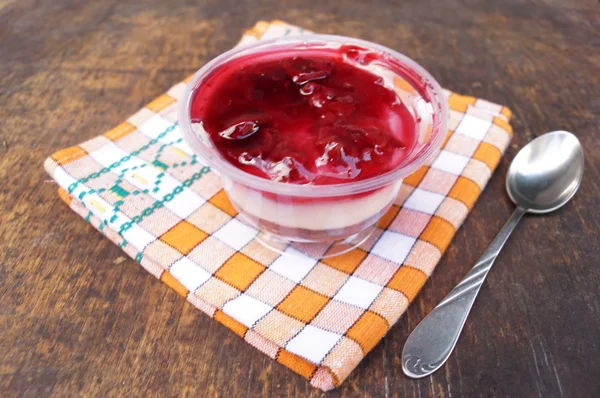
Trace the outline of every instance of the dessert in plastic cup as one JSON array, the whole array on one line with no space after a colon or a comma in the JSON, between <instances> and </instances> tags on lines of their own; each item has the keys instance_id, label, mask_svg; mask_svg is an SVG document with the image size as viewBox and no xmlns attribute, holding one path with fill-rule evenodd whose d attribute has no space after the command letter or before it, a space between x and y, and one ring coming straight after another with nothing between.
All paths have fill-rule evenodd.
<instances>
[{"instance_id":1,"label":"dessert in plastic cup","mask_svg":"<svg viewBox=\"0 0 600 398\"><path fill-rule=\"evenodd\" d=\"M185 141L222 179L226 193L242 219L262 231L258 240L276 250L289 241L330 244L328 255L336 255L352 249L368 238L377 222L393 204L404 178L425 164L438 152L446 132L447 104L440 86L423 68L407 57L383 46L347 37L324 35L308 35L261 41L225 52L198 71L186 87L180 106L179 121Z\"/></svg>"}]
</instances>

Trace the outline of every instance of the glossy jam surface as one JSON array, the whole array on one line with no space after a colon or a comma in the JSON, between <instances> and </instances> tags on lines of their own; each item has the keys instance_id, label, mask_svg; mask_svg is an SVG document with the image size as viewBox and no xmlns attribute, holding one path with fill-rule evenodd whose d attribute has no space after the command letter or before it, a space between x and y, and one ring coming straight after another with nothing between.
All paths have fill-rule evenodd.
<instances>
[{"instance_id":1,"label":"glossy jam surface","mask_svg":"<svg viewBox=\"0 0 600 398\"><path fill-rule=\"evenodd\" d=\"M191 109L192 122L201 123L222 156L243 171L275 181L302 184L334 184L360 180L382 174L394 168L407 157L415 142L415 119L383 77L370 71L368 65L378 57L376 53L354 46L335 48L285 49L241 56L219 67L211 73L195 92Z\"/></svg>"}]
</instances>

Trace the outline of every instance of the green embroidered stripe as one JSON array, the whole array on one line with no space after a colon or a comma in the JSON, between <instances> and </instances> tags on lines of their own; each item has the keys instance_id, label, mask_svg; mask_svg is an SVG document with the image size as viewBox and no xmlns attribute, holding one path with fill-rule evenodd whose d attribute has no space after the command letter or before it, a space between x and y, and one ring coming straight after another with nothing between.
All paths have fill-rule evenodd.
<instances>
[{"instance_id":1,"label":"green embroidered stripe","mask_svg":"<svg viewBox=\"0 0 600 398\"><path fill-rule=\"evenodd\" d=\"M175 123L169 127L162 132L155 138L151 140L145 145L141 147L137 150L132 152L128 155L106 167L104 167L97 172L92 173L85 177L79 179L68 187L68 191L70 194L76 189L79 184L85 184L88 180L97 178L101 175L106 173L115 168L134 157L147 150L152 146L159 142L160 139L166 136L170 132L179 124ZM179 139L173 143L178 143L180 139Z\"/></svg>"}]
</instances>

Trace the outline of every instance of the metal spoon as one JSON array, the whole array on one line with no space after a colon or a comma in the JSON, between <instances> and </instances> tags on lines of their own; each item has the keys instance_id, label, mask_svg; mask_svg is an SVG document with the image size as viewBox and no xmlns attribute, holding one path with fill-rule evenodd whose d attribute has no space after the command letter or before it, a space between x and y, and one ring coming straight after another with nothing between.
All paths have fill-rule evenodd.
<instances>
[{"instance_id":1,"label":"metal spoon","mask_svg":"<svg viewBox=\"0 0 600 398\"><path fill-rule=\"evenodd\" d=\"M568 202L579 188L583 176L584 156L580 143L574 135L565 131L554 131L536 138L527 145L516 155L509 168L506 183L507 194L517 207L500 232L476 264L462 280L428 316L424 318L407 339L402 354L402 365L405 375L414 378L421 378L429 375L441 367L450 355L456 343L480 288L500 251L518 222L525 213L543 214L556 210Z\"/></svg>"}]
</instances>

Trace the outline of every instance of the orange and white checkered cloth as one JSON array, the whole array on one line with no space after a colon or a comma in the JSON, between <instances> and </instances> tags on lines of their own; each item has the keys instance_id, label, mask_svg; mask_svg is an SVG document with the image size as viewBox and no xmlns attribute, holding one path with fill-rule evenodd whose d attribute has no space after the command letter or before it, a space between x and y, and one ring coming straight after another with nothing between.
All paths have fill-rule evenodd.
<instances>
[{"instance_id":1,"label":"orange and white checkered cloth","mask_svg":"<svg viewBox=\"0 0 600 398\"><path fill-rule=\"evenodd\" d=\"M327 248L308 250L301 245L291 245L286 250L295 256L280 255L264 248L254 239L258 231L239 221L237 212L228 201L218 178L183 141L177 123L177 103L186 83L181 81L113 130L76 146L58 151L45 162L45 169L60 184L59 196L77 213L136 260L149 272L179 293L195 306L230 329L254 347L308 379L313 386L326 390L337 387L398 320L432 272L454 235L485 186L511 139L512 129L508 123L511 113L507 108L482 100L446 92L450 107L449 132L442 151L431 163L407 178L394 205L378 224L377 232L359 248L338 257L321 259ZM302 29L276 21L260 22L243 36L241 43L267 38L304 33Z\"/></svg>"}]
</instances>

